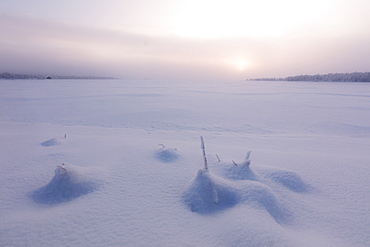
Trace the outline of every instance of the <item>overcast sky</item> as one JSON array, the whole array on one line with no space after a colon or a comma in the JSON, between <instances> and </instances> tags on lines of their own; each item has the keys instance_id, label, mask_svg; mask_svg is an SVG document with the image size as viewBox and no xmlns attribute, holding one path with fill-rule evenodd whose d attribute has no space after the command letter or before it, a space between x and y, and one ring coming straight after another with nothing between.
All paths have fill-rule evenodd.
<instances>
[{"instance_id":1,"label":"overcast sky","mask_svg":"<svg viewBox=\"0 0 370 247\"><path fill-rule=\"evenodd\" d=\"M300 74L311 74L337 72L361 72L370 71L370 1L366 0L190 0L6 0L0 0L0 72L27 73L37 73L55 75L91 75L141 79L180 79L235 80L259 77L282 77Z\"/></svg>"}]
</instances>

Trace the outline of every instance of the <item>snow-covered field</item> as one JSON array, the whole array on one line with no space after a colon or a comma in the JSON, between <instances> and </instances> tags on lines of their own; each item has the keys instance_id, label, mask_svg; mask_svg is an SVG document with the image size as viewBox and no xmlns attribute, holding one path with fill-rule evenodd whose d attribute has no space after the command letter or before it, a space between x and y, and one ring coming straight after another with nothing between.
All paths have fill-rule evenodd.
<instances>
[{"instance_id":1,"label":"snow-covered field","mask_svg":"<svg viewBox=\"0 0 370 247\"><path fill-rule=\"evenodd\" d=\"M0 246L365 246L370 245L370 83L261 82L207 83L101 80L53 80L9 81L1 80L0 89ZM204 170L200 136L204 138L209 170Z\"/></svg>"}]
</instances>

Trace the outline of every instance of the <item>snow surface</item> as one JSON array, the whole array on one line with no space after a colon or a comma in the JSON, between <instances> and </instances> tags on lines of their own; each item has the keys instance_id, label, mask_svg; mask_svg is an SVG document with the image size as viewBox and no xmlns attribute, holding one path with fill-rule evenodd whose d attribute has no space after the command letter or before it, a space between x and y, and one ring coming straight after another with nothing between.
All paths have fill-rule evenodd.
<instances>
[{"instance_id":1,"label":"snow surface","mask_svg":"<svg viewBox=\"0 0 370 247\"><path fill-rule=\"evenodd\" d=\"M13 80L0 82L0 246L370 246L370 84L351 83L259 82L207 83L101 80ZM200 137L204 138L209 170L204 169Z\"/></svg>"}]
</instances>

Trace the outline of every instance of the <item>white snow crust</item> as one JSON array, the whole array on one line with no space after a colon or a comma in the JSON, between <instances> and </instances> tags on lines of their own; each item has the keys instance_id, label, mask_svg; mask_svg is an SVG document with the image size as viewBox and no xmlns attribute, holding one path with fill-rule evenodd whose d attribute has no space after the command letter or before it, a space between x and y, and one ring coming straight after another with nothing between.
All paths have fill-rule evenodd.
<instances>
[{"instance_id":1,"label":"white snow crust","mask_svg":"<svg viewBox=\"0 0 370 247\"><path fill-rule=\"evenodd\" d=\"M178 82L105 80L0 80L0 246L257 246L370 246L370 84L363 83L295 82ZM200 138L204 138L209 169L204 169Z\"/></svg>"}]
</instances>

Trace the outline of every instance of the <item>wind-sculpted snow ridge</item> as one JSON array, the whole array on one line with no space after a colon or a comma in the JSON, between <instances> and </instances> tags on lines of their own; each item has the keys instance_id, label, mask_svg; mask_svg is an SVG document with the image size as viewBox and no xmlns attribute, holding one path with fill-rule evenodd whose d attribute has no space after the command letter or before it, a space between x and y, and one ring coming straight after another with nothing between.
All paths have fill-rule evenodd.
<instances>
[{"instance_id":1,"label":"wind-sculpted snow ridge","mask_svg":"<svg viewBox=\"0 0 370 247\"><path fill-rule=\"evenodd\" d=\"M266 169L262 171L261 172L261 176L262 176L266 179L271 180L274 182L279 184L292 191L299 193L303 193L311 191L314 188L308 184L304 182L300 175L292 171L283 170L279 169Z\"/></svg>"},{"instance_id":2,"label":"wind-sculpted snow ridge","mask_svg":"<svg viewBox=\"0 0 370 247\"><path fill-rule=\"evenodd\" d=\"M264 183L268 183L271 181L279 184L292 191L300 193L308 192L313 189L311 186L304 182L300 175L292 171L285 170L281 169L271 168L259 170L259 175L250 168L251 160L249 159L251 152L248 152L246 157L244 161L240 162L234 162L236 161L228 162L219 162L215 164L214 169L223 177L233 180L245 180L258 181Z\"/></svg>"},{"instance_id":3,"label":"wind-sculpted snow ridge","mask_svg":"<svg viewBox=\"0 0 370 247\"><path fill-rule=\"evenodd\" d=\"M191 211L201 214L209 214L228 209L239 204L244 204L267 211L275 221L281 224L287 224L293 219L292 212L281 201L277 192L273 190L277 183L294 192L300 193L309 191L310 186L303 181L298 174L289 171L274 169L266 169L259 175L250 168L250 152L248 152L244 162L221 162L220 160L212 166L219 176L211 174L208 169L199 170L196 176L191 182L189 186L183 194L183 201Z\"/></svg>"},{"instance_id":4,"label":"wind-sculpted snow ridge","mask_svg":"<svg viewBox=\"0 0 370 247\"><path fill-rule=\"evenodd\" d=\"M61 145L62 142L61 141L59 138L54 138L50 139L41 143L41 145L47 147L52 146Z\"/></svg>"},{"instance_id":5,"label":"wind-sculpted snow ridge","mask_svg":"<svg viewBox=\"0 0 370 247\"><path fill-rule=\"evenodd\" d=\"M265 210L273 217L275 221L281 224L284 224L289 222L291 218L291 214L282 204L270 187L259 182L246 180L240 181L231 181L212 175L207 169L200 169L183 195L183 201L191 211L201 214L210 214L219 212L235 206L240 203L246 204L252 207L256 207L260 209Z\"/></svg>"},{"instance_id":6,"label":"wind-sculpted snow ridge","mask_svg":"<svg viewBox=\"0 0 370 247\"><path fill-rule=\"evenodd\" d=\"M166 163L170 163L176 161L179 157L178 153L176 148L166 148L164 145L160 144L162 147L154 152L154 155L156 159L162 162Z\"/></svg>"},{"instance_id":7,"label":"wind-sculpted snow ridge","mask_svg":"<svg viewBox=\"0 0 370 247\"><path fill-rule=\"evenodd\" d=\"M31 193L31 198L36 202L43 204L57 204L70 201L84 195L89 193L95 190L99 187L99 180L95 178L91 171L92 168L80 167L64 163L55 169L55 174L51 181L46 185L36 190Z\"/></svg>"}]
</instances>

